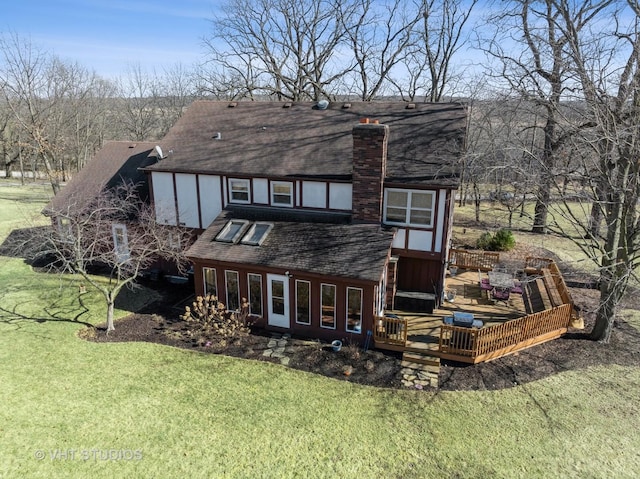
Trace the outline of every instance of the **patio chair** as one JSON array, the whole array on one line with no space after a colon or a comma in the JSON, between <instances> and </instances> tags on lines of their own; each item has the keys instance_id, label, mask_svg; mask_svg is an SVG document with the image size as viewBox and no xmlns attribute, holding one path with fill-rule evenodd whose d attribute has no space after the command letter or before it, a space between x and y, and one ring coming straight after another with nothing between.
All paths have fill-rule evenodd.
<instances>
[{"instance_id":1,"label":"patio chair","mask_svg":"<svg viewBox=\"0 0 640 479\"><path fill-rule=\"evenodd\" d=\"M509 299L510 295L510 291L508 289L506 290L494 288L491 293L491 296L493 300L497 302L500 301L505 303L506 304Z\"/></svg>"},{"instance_id":2,"label":"patio chair","mask_svg":"<svg viewBox=\"0 0 640 479\"><path fill-rule=\"evenodd\" d=\"M510 290L511 293L518 294L523 294L523 286L521 282L519 281L515 281L514 284L514 288L513 286Z\"/></svg>"},{"instance_id":3,"label":"patio chair","mask_svg":"<svg viewBox=\"0 0 640 479\"><path fill-rule=\"evenodd\" d=\"M483 278L481 273L479 269L478 271L479 279L479 285L482 291L489 291L493 288L490 284L488 276Z\"/></svg>"}]
</instances>

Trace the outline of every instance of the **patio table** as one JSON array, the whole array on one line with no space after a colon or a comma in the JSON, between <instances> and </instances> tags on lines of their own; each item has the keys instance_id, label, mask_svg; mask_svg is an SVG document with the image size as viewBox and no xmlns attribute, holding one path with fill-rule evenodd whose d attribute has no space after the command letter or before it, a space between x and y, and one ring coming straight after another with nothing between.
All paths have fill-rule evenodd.
<instances>
[{"instance_id":1,"label":"patio table","mask_svg":"<svg viewBox=\"0 0 640 479\"><path fill-rule=\"evenodd\" d=\"M509 273L493 271L488 271L489 282L492 287L504 289L509 289L509 290L515 286L514 277Z\"/></svg>"}]
</instances>

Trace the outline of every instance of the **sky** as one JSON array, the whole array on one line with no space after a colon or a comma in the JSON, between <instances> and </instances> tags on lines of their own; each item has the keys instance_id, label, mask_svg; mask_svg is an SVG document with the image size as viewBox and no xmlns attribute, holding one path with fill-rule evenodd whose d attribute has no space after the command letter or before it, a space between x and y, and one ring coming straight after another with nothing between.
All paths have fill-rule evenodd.
<instances>
[{"instance_id":1,"label":"sky","mask_svg":"<svg viewBox=\"0 0 640 479\"><path fill-rule=\"evenodd\" d=\"M188 65L201 60L203 52L202 39L210 33L210 20L219 9L220 0L19 0L6 2L0 12L0 33L16 33L22 37L29 38L33 44L66 60L75 61L107 78L113 78L125 73L128 65L139 65L145 70L150 71L162 65L171 66L179 62Z\"/></svg>"}]
</instances>

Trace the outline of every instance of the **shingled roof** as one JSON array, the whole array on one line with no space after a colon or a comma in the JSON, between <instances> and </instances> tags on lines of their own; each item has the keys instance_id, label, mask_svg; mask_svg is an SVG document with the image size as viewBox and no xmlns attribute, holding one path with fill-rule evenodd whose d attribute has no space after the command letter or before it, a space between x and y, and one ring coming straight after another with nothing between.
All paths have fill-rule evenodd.
<instances>
[{"instance_id":1,"label":"shingled roof","mask_svg":"<svg viewBox=\"0 0 640 479\"><path fill-rule=\"evenodd\" d=\"M53 214L57 211L64 211L75 205L84 206L96 197L101 191L117 186L125 180L138 185L138 194L143 198L148 198L149 194L146 174L138 169L148 166L157 159L149 154L156 144L148 142L114 141L106 143L84 167L61 190L49 203L44 210L44 214Z\"/></svg>"},{"instance_id":2,"label":"shingled roof","mask_svg":"<svg viewBox=\"0 0 640 479\"><path fill-rule=\"evenodd\" d=\"M315 103L251 102L232 102L198 101L193 103L160 143L166 157L149 170L255 176L344 179L349 181L352 171L353 149L352 128L364 117L389 126L387 181L420 184L457 185L459 181L459 159L464 147L467 111L465 106L459 103L343 102L332 103L325 109L318 108Z\"/></svg>"},{"instance_id":3,"label":"shingled roof","mask_svg":"<svg viewBox=\"0 0 640 479\"><path fill-rule=\"evenodd\" d=\"M300 221L273 221L273 227L260 246L247 245L240 243L228 243L214 240L230 219L241 219L250 221L266 219L263 215L257 214L250 209L237 208L232 210L224 210L190 248L187 252L187 256L201 261L209 259L223 262L262 266L270 268L291 269L319 274L378 282L384 269L393 238L393 231L383 229L379 225L361 224L337 224Z\"/></svg>"}]
</instances>

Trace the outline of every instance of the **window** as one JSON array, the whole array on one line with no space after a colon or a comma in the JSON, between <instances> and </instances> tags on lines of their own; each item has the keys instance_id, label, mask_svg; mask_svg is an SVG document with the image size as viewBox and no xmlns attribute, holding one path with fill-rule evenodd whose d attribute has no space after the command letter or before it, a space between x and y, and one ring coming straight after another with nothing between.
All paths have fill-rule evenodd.
<instances>
[{"instance_id":1,"label":"window","mask_svg":"<svg viewBox=\"0 0 640 479\"><path fill-rule=\"evenodd\" d=\"M129 245L128 247L127 229L125 225L119 224L113 224L112 229L114 245L114 251L119 262L127 261L130 256Z\"/></svg>"},{"instance_id":2,"label":"window","mask_svg":"<svg viewBox=\"0 0 640 479\"><path fill-rule=\"evenodd\" d=\"M218 292L217 291L217 284L216 271L214 268L210 268L204 267L203 270L204 294L207 295L209 294L217 297Z\"/></svg>"},{"instance_id":3,"label":"window","mask_svg":"<svg viewBox=\"0 0 640 479\"><path fill-rule=\"evenodd\" d=\"M250 203L250 181L247 179L229 179L229 194L231 203L239 203L246 204Z\"/></svg>"},{"instance_id":4,"label":"window","mask_svg":"<svg viewBox=\"0 0 640 479\"><path fill-rule=\"evenodd\" d=\"M218 234L214 240L224 242L229 242L233 243L237 241L245 227L248 223L248 221L238 220L229 220L223 228Z\"/></svg>"},{"instance_id":5,"label":"window","mask_svg":"<svg viewBox=\"0 0 640 479\"><path fill-rule=\"evenodd\" d=\"M347 322L346 331L351 332L360 333L362 325L362 289L347 287Z\"/></svg>"},{"instance_id":6,"label":"window","mask_svg":"<svg viewBox=\"0 0 640 479\"><path fill-rule=\"evenodd\" d=\"M226 270L225 273L226 301L226 306L227 310L232 311L239 310L240 306L240 298L239 287L238 272Z\"/></svg>"},{"instance_id":7,"label":"window","mask_svg":"<svg viewBox=\"0 0 640 479\"><path fill-rule=\"evenodd\" d=\"M326 328L335 329L336 327L335 317L336 291L335 285L321 284L321 327Z\"/></svg>"},{"instance_id":8,"label":"window","mask_svg":"<svg viewBox=\"0 0 640 479\"><path fill-rule=\"evenodd\" d=\"M244 236L241 242L244 244L252 245L256 245L258 246L262 244L273 227L273 223L260 223L258 222L253 224L246 234Z\"/></svg>"},{"instance_id":9,"label":"window","mask_svg":"<svg viewBox=\"0 0 640 479\"><path fill-rule=\"evenodd\" d=\"M248 275L249 293L249 300L250 314L256 316L263 316L262 303L262 275L249 273Z\"/></svg>"},{"instance_id":10,"label":"window","mask_svg":"<svg viewBox=\"0 0 640 479\"><path fill-rule=\"evenodd\" d=\"M433 227L433 221L434 192L410 190L387 189L385 197L385 213L384 222L388 223L410 225L426 227Z\"/></svg>"},{"instance_id":11,"label":"window","mask_svg":"<svg viewBox=\"0 0 640 479\"><path fill-rule=\"evenodd\" d=\"M73 242L73 232L71 222L68 217L58 217L57 219L58 233L62 241L67 242Z\"/></svg>"},{"instance_id":12,"label":"window","mask_svg":"<svg viewBox=\"0 0 640 479\"><path fill-rule=\"evenodd\" d=\"M296 280L296 323L310 325L311 321L310 292L310 281Z\"/></svg>"},{"instance_id":13,"label":"window","mask_svg":"<svg viewBox=\"0 0 640 479\"><path fill-rule=\"evenodd\" d=\"M271 201L272 205L277 206L293 206L293 184L289 182L271 182Z\"/></svg>"}]
</instances>

